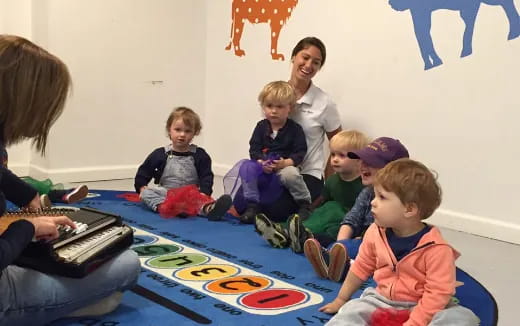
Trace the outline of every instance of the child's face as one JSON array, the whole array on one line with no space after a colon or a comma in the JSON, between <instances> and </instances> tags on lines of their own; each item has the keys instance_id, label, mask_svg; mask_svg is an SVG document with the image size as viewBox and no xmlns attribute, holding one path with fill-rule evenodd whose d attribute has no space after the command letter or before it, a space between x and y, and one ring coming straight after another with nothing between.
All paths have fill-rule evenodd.
<instances>
[{"instance_id":1,"label":"child's face","mask_svg":"<svg viewBox=\"0 0 520 326\"><path fill-rule=\"evenodd\" d=\"M371 202L372 210L372 214L374 218L374 222L379 226L388 228L399 227L404 220L405 219L406 207L395 193L386 191L381 186L377 185L374 187L375 197Z\"/></svg>"},{"instance_id":2,"label":"child's face","mask_svg":"<svg viewBox=\"0 0 520 326\"><path fill-rule=\"evenodd\" d=\"M360 172L362 180L363 185L367 186L373 184L376 173L381 169L368 166L365 162L361 160L360 168Z\"/></svg>"},{"instance_id":3,"label":"child's face","mask_svg":"<svg viewBox=\"0 0 520 326\"><path fill-rule=\"evenodd\" d=\"M344 148L337 148L331 146L330 150L331 160L331 165L334 171L340 175L349 176L356 175L354 174L359 173L360 165L360 161L355 159L351 159L346 155L352 149Z\"/></svg>"},{"instance_id":4,"label":"child's face","mask_svg":"<svg viewBox=\"0 0 520 326\"><path fill-rule=\"evenodd\" d=\"M178 119L173 121L170 127L169 134L170 138L172 142L173 148L176 151L187 151L188 148L195 135L195 131L190 127L185 124L182 119Z\"/></svg>"},{"instance_id":5,"label":"child's face","mask_svg":"<svg viewBox=\"0 0 520 326\"><path fill-rule=\"evenodd\" d=\"M273 125L279 126L283 126L287 120L291 109L291 105L289 104L278 103L270 102L266 102L262 105L262 109L267 120Z\"/></svg>"}]
</instances>

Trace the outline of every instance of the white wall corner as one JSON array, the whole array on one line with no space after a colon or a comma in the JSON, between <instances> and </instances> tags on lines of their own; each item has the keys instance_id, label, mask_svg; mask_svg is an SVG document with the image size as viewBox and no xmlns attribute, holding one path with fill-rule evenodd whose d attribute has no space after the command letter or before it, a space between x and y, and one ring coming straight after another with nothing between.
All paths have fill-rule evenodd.
<instances>
[{"instance_id":1,"label":"white wall corner","mask_svg":"<svg viewBox=\"0 0 520 326\"><path fill-rule=\"evenodd\" d=\"M520 225L497 220L490 217L477 216L453 211L442 209L438 209L433 216L428 219L427 222L435 225L484 237L512 243L516 244L520 244Z\"/></svg>"}]
</instances>

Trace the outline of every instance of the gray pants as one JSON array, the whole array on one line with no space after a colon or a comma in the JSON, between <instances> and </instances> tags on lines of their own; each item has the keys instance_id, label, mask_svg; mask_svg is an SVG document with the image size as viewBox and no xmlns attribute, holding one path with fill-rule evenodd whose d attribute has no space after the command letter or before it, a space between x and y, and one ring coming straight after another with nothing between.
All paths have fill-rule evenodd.
<instances>
[{"instance_id":1,"label":"gray pants","mask_svg":"<svg viewBox=\"0 0 520 326\"><path fill-rule=\"evenodd\" d=\"M279 171L278 174L280 177L281 182L289 191L291 195L295 201L305 201L311 204L311 197L310 193L298 168L292 166L288 166Z\"/></svg>"},{"instance_id":2,"label":"gray pants","mask_svg":"<svg viewBox=\"0 0 520 326\"><path fill-rule=\"evenodd\" d=\"M140 195L141 199L143 203L154 211L157 211L157 206L163 203L166 197L168 191L169 190L161 186L151 186L141 192Z\"/></svg>"},{"instance_id":3,"label":"gray pants","mask_svg":"<svg viewBox=\"0 0 520 326\"><path fill-rule=\"evenodd\" d=\"M352 299L342 306L338 312L326 325L331 326L356 326L369 325L371 314L378 308L412 309L417 303L412 302L392 301L381 295L373 288L366 288L363 292L359 299ZM447 307L434 315L432 321L427 325L432 326L476 326L480 324L479 318L470 310L454 303L449 303Z\"/></svg>"}]
</instances>

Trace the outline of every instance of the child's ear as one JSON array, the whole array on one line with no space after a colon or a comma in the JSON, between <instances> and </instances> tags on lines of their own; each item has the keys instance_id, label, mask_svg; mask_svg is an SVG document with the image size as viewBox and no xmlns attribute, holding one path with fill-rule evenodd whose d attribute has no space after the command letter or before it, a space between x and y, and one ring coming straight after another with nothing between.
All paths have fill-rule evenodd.
<instances>
[{"instance_id":1,"label":"child's ear","mask_svg":"<svg viewBox=\"0 0 520 326\"><path fill-rule=\"evenodd\" d=\"M406 217L410 217L417 216L419 212L419 211L418 207L416 203L409 203L405 204L405 215Z\"/></svg>"}]
</instances>

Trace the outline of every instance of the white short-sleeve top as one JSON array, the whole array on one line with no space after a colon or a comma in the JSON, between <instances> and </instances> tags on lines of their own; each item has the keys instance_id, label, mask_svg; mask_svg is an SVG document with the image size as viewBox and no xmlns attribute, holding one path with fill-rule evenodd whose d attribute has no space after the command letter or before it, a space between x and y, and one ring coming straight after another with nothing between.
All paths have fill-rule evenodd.
<instances>
[{"instance_id":1,"label":"white short-sleeve top","mask_svg":"<svg viewBox=\"0 0 520 326\"><path fill-rule=\"evenodd\" d=\"M326 132L331 132L337 129L341 126L341 120L336 105L325 92L311 83L310 87L307 91L297 102L296 106L291 115L292 119L301 125L305 133L307 145L307 153L300 167L302 174L308 174L320 179L322 178L324 165L325 161L323 145L326 137Z\"/></svg>"}]
</instances>

